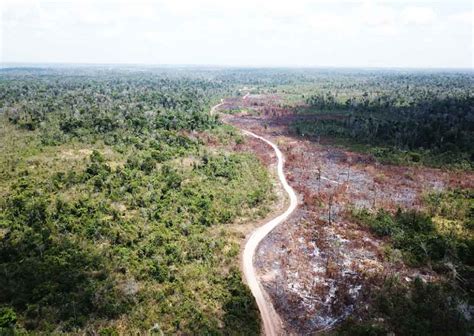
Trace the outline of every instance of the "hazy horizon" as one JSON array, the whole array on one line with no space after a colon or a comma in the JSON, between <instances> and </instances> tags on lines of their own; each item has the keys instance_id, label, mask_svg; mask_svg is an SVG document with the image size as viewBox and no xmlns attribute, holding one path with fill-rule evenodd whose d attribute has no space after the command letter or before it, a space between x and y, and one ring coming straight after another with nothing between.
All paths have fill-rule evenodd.
<instances>
[{"instance_id":1,"label":"hazy horizon","mask_svg":"<svg viewBox=\"0 0 474 336\"><path fill-rule=\"evenodd\" d=\"M249 65L203 64L175 64L131 63L86 63L64 62L0 62L0 68L20 68L25 67L40 68L44 67L54 68L97 67L103 67L124 68L128 67L135 68L195 68L210 69L214 68L219 69L283 69L296 70L300 69L319 70L353 70L370 71L374 70L401 71L407 70L408 71L461 71L474 72L474 67L408 67L386 66L373 67L365 66L320 66L316 65L312 66L284 65Z\"/></svg>"},{"instance_id":2,"label":"hazy horizon","mask_svg":"<svg viewBox=\"0 0 474 336\"><path fill-rule=\"evenodd\" d=\"M461 0L448 3L424 1L324 1L296 0L290 3L283 1L253 1L225 2L212 0L194 1L139 0L134 2L105 0L100 2L71 0L60 2L44 0L8 0L1 3L0 64L56 64L101 65L183 66L324 68L466 69L473 69L472 2Z\"/></svg>"}]
</instances>

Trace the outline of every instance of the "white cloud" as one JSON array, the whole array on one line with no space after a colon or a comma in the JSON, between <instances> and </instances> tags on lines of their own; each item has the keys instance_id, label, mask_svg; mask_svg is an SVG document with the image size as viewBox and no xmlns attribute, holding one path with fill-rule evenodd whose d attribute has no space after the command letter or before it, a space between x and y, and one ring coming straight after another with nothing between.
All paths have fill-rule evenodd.
<instances>
[{"instance_id":1,"label":"white cloud","mask_svg":"<svg viewBox=\"0 0 474 336\"><path fill-rule=\"evenodd\" d=\"M456 23L467 24L472 26L474 21L474 11L472 10L468 11L466 11L450 15L448 18L448 20L449 20Z\"/></svg>"},{"instance_id":2,"label":"white cloud","mask_svg":"<svg viewBox=\"0 0 474 336\"><path fill-rule=\"evenodd\" d=\"M357 12L360 12L354 16L360 19L362 23L371 26L376 26L393 24L397 19L397 13L395 9L391 7L384 5L378 5L372 2L365 2L361 9Z\"/></svg>"},{"instance_id":3,"label":"white cloud","mask_svg":"<svg viewBox=\"0 0 474 336\"><path fill-rule=\"evenodd\" d=\"M425 25L433 23L436 19L436 14L432 8L426 7L406 7L402 12L402 17L403 21L409 24L416 24Z\"/></svg>"}]
</instances>

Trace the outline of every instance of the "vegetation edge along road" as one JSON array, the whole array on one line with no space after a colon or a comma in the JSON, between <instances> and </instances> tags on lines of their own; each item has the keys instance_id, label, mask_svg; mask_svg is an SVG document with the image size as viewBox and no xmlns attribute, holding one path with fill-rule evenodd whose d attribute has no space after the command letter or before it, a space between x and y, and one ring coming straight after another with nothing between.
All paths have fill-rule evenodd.
<instances>
[{"instance_id":1,"label":"vegetation edge along road","mask_svg":"<svg viewBox=\"0 0 474 336\"><path fill-rule=\"evenodd\" d=\"M277 171L279 179L290 200L290 205L284 213L274 218L268 222L254 230L251 234L244 247L242 266L245 279L255 299L261 315L265 334L270 336L277 335L281 324L278 314L275 311L271 302L265 298L264 290L258 281L253 262L253 257L257 248L262 240L277 226L289 217L289 216L297 207L298 202L296 194L293 189L288 183L283 170L284 164L284 158L279 148L272 142L256 134L246 130L240 129L246 135L254 137L270 145L275 152L277 159ZM220 103L212 107L210 112L211 116L224 102L222 98ZM249 93L243 98L246 99Z\"/></svg>"},{"instance_id":2,"label":"vegetation edge along road","mask_svg":"<svg viewBox=\"0 0 474 336\"><path fill-rule=\"evenodd\" d=\"M275 311L271 302L265 299L264 290L261 286L257 278L253 262L253 257L258 246L263 239L276 227L288 218L297 207L298 203L297 196L293 189L288 183L283 170L284 162L284 158L279 148L272 142L264 138L249 131L242 130L245 135L252 136L270 145L274 150L278 160L277 167L277 171L279 179L290 200L290 205L284 213L274 218L265 224L254 230L244 247L243 258L243 267L245 279L251 291L255 298L260 311L264 327L265 334L271 336L276 335L280 324L278 315Z\"/></svg>"},{"instance_id":3,"label":"vegetation edge along road","mask_svg":"<svg viewBox=\"0 0 474 336\"><path fill-rule=\"evenodd\" d=\"M295 191L287 182L284 172L284 157L277 145L263 137L244 129L240 129L244 134L259 139L272 147L277 157L277 173L280 181L290 200L290 204L285 212L257 228L253 231L244 246L242 265L245 280L255 298L258 307L261 315L265 334L271 336L278 335L281 324L281 319L270 301L266 297L265 291L260 284L258 280L253 262L253 258L260 243L269 233L290 216L297 207L298 201ZM214 114L218 108L224 104L224 99L221 99L220 103L211 108L210 115ZM341 184L340 182L322 176L320 178L336 184ZM250 94L248 91L241 99L246 100Z\"/></svg>"},{"instance_id":4,"label":"vegetation edge along road","mask_svg":"<svg viewBox=\"0 0 474 336\"><path fill-rule=\"evenodd\" d=\"M290 205L284 213L274 218L268 222L254 230L245 244L242 261L242 268L244 273L244 277L257 304L263 323L263 327L265 334L270 336L277 335L281 323L278 315L273 307L272 303L267 300L264 294L264 289L260 286L253 263L253 257L257 248L260 243L276 226L284 221L296 208L298 204L298 200L293 189L287 182L283 169L284 160L283 155L278 147L272 142L256 134L246 130L240 129L245 135L252 136L270 145L274 150L278 160L277 170L279 179L285 190L290 198ZM211 116L215 113L218 108L225 103L223 98L220 103L213 106L210 111ZM246 100L248 93L242 98Z\"/></svg>"}]
</instances>

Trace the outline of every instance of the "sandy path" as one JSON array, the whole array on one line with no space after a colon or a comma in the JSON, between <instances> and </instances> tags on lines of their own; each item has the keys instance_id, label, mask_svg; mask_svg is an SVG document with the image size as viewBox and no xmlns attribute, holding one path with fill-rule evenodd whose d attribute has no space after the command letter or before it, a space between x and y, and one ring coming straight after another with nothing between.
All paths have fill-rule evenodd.
<instances>
[{"instance_id":1,"label":"sandy path","mask_svg":"<svg viewBox=\"0 0 474 336\"><path fill-rule=\"evenodd\" d=\"M254 230L245 245L243 255L243 269L245 279L255 299L260 312L263 323L265 335L270 336L275 336L279 334L281 323L278 314L276 313L270 300L265 296L264 291L258 280L253 262L253 257L260 242L278 225L288 218L288 216L297 208L297 197L292 187L288 184L283 170L284 164L284 158L279 148L272 142L252 132L242 129L242 132L246 135L254 137L266 143L272 147L277 157L277 169L278 177L284 189L288 193L290 200L290 204L286 211L280 215ZM225 103L222 98L220 103L211 108L210 113L212 116L219 107ZM242 98L247 99L249 92Z\"/></svg>"},{"instance_id":2,"label":"sandy path","mask_svg":"<svg viewBox=\"0 0 474 336\"><path fill-rule=\"evenodd\" d=\"M275 336L281 333L281 321L272 304L258 280L253 262L253 258L260 242L276 227L288 218L297 207L298 202L296 194L292 187L287 182L284 172L284 157L277 145L263 137L246 130L240 129L246 135L254 137L268 144L274 150L277 157L277 171L278 177L290 200L290 204L286 211L263 225L254 230L246 243L244 248L242 266L245 279L252 293L256 300L262 318L265 336ZM214 114L218 108L224 104L224 100L222 98L220 103L212 107L210 114ZM337 184L341 183L321 176L320 178ZM250 96L248 91L242 99L245 100Z\"/></svg>"},{"instance_id":3,"label":"sandy path","mask_svg":"<svg viewBox=\"0 0 474 336\"><path fill-rule=\"evenodd\" d=\"M288 184L283 170L284 164L284 160L283 155L278 147L272 142L260 136L246 130L242 130L244 134L251 136L263 141L272 147L276 154L278 160L277 167L277 171L279 179L284 189L289 194L290 204L286 211L282 214L256 229L251 235L245 246L243 256L243 264L244 276L251 291L255 298L260 311L264 327L265 334L269 336L277 335L280 328L280 323L278 315L275 311L270 301L265 298L264 291L258 280L253 262L253 257L259 244L274 228L287 219L290 214L296 209L298 201L295 193L292 187Z\"/></svg>"}]
</instances>

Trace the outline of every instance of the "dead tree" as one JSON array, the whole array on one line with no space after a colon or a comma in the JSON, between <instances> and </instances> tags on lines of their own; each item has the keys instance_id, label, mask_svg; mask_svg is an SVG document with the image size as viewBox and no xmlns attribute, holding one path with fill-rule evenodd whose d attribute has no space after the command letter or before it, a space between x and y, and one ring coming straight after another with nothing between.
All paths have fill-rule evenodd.
<instances>
[{"instance_id":1,"label":"dead tree","mask_svg":"<svg viewBox=\"0 0 474 336\"><path fill-rule=\"evenodd\" d=\"M376 208L376 204L377 190L376 184L374 182L373 187L373 204L372 206L374 210Z\"/></svg>"},{"instance_id":2,"label":"dead tree","mask_svg":"<svg viewBox=\"0 0 474 336\"><path fill-rule=\"evenodd\" d=\"M321 168L319 167L317 168L317 172L318 188L318 193L320 193L321 181Z\"/></svg>"},{"instance_id":3,"label":"dead tree","mask_svg":"<svg viewBox=\"0 0 474 336\"><path fill-rule=\"evenodd\" d=\"M329 224L332 224L332 213L333 199L334 195L331 193L330 197L329 195L328 210L328 220Z\"/></svg>"}]
</instances>

